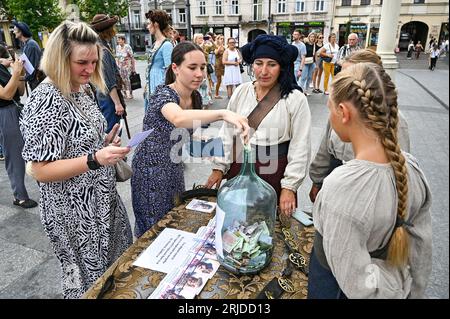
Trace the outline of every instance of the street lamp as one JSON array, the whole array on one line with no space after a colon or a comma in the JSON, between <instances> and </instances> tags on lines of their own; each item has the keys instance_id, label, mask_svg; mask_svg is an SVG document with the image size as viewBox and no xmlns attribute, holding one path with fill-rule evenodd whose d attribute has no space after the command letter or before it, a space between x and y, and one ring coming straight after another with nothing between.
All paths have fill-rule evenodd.
<instances>
[{"instance_id":1,"label":"street lamp","mask_svg":"<svg viewBox=\"0 0 450 319\"><path fill-rule=\"evenodd\" d=\"M268 11L268 34L271 34L271 0L269 0L268 6L269 4Z\"/></svg>"}]
</instances>

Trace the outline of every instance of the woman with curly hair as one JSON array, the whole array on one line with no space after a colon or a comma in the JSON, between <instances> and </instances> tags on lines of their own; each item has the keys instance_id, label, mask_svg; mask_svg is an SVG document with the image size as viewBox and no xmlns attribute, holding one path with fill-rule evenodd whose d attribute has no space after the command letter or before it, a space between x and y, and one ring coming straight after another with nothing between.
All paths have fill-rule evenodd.
<instances>
[{"instance_id":1,"label":"woman with curly hair","mask_svg":"<svg viewBox=\"0 0 450 319\"><path fill-rule=\"evenodd\" d=\"M155 92L157 86L164 83L165 79L166 71L171 64L171 56L173 49L172 39L167 37L165 35L170 29L171 20L168 14L163 10L150 10L146 15L147 21L148 23L147 28L150 34L154 36L155 40L148 54L148 63L146 71L146 85L144 89L144 95L145 111L148 107L148 100L151 94Z\"/></svg>"},{"instance_id":2,"label":"woman with curly hair","mask_svg":"<svg viewBox=\"0 0 450 319\"><path fill-rule=\"evenodd\" d=\"M342 141L351 143L355 158L337 168L326 178L314 204L313 213L316 230L313 250L310 257L308 284L308 298L360 298L422 298L431 269L431 193L425 177L416 159L411 155L401 150L398 138L398 108L396 87L389 76L380 65L369 63L357 63L342 71L333 82L328 103L330 123L333 129Z\"/></svg>"}]
</instances>

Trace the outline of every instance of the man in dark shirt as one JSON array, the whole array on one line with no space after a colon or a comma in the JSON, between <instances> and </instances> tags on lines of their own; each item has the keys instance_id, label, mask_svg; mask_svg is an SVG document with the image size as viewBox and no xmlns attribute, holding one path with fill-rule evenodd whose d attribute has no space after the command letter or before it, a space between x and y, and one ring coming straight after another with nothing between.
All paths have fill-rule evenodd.
<instances>
[{"instance_id":1,"label":"man in dark shirt","mask_svg":"<svg viewBox=\"0 0 450 319\"><path fill-rule=\"evenodd\" d=\"M32 91L39 83L39 82L36 76L37 74L42 52L37 42L32 38L32 34L27 24L23 22L14 22L14 34L17 39L23 43L23 52L28 58L35 70L32 74L26 73L25 79L30 86Z\"/></svg>"}]
</instances>

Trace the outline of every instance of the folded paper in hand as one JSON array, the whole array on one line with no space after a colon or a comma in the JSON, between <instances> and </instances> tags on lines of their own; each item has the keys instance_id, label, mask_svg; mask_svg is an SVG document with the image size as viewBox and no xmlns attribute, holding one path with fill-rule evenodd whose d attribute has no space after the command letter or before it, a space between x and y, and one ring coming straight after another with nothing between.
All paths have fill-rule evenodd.
<instances>
[{"instance_id":1,"label":"folded paper in hand","mask_svg":"<svg viewBox=\"0 0 450 319\"><path fill-rule=\"evenodd\" d=\"M147 138L149 134L153 132L153 128L149 130L145 131L135 134L128 143L127 147L135 147Z\"/></svg>"}]
</instances>

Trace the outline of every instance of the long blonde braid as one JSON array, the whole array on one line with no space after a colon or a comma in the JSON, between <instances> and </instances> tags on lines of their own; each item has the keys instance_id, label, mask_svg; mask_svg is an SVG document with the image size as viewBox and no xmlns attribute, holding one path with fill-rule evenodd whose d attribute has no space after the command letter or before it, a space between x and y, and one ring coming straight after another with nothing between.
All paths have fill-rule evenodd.
<instances>
[{"instance_id":1,"label":"long blonde braid","mask_svg":"<svg viewBox=\"0 0 450 319\"><path fill-rule=\"evenodd\" d=\"M399 146L397 133L398 127L398 109L396 88L390 77L380 66L373 63L358 63L341 72L333 83L332 99L336 103L344 101L350 101L354 104L366 126L376 132L385 150L394 172L398 197L397 212L398 221L404 221L407 217L408 190L407 171L404 157ZM409 256L409 235L404 227L396 227L389 245L387 261L396 266L402 266L406 264Z\"/></svg>"}]
</instances>

